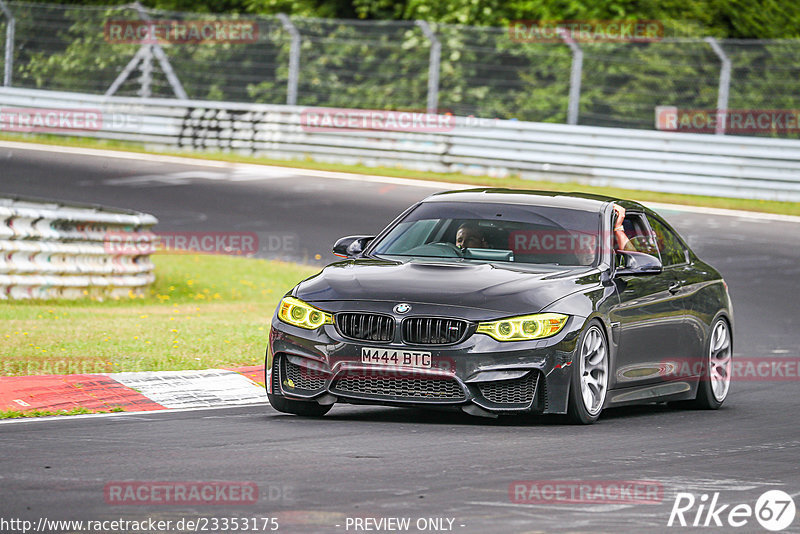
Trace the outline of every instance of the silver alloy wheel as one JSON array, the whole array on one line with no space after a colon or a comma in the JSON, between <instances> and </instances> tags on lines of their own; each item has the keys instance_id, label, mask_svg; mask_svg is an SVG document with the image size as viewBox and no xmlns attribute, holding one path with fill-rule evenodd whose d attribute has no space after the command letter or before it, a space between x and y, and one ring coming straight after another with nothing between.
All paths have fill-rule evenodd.
<instances>
[{"instance_id":1,"label":"silver alloy wheel","mask_svg":"<svg viewBox=\"0 0 800 534\"><path fill-rule=\"evenodd\" d=\"M711 387L714 397L718 402L722 402L726 397L730 386L732 358L731 357L731 340L729 328L725 320L720 319L713 328L709 351L709 371L708 375L711 382Z\"/></svg>"},{"instance_id":2,"label":"silver alloy wheel","mask_svg":"<svg viewBox=\"0 0 800 534\"><path fill-rule=\"evenodd\" d=\"M599 413L603 406L606 395L608 379L608 352L605 339L598 326L592 325L584 337L580 353L581 394L586 411L593 416Z\"/></svg>"}]
</instances>

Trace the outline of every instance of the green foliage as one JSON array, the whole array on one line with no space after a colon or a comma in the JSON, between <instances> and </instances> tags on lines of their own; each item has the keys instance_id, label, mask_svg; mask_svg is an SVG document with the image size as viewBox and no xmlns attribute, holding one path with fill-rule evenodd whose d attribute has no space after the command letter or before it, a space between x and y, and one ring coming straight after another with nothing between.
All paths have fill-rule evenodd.
<instances>
[{"instance_id":1,"label":"green foliage","mask_svg":"<svg viewBox=\"0 0 800 534\"><path fill-rule=\"evenodd\" d=\"M702 26L704 34L732 38L749 38L772 39L800 37L800 3L793 0L518 0L243 0L142 0L142 4L149 8L171 11L188 11L202 13L233 13L268 14L285 13L297 16L325 18L354 18L384 20L407 20L422 19L434 22L465 25L502 26L513 20L538 20L639 19L693 22ZM121 5L120 0L42 0L43 3L86 5Z\"/></svg>"},{"instance_id":2,"label":"green foliage","mask_svg":"<svg viewBox=\"0 0 800 534\"><path fill-rule=\"evenodd\" d=\"M450 0L445 2L434 0L407 0L398 2L391 0L353 0L353 5L360 18L396 19L423 19L431 21L459 24L501 26L513 20L543 20L632 19L661 20L668 26L670 21L690 21L700 24L706 35L734 38L760 38L764 39L793 38L800 36L800 3L790 0L527 0ZM259 0L253 0L252 7L258 9Z\"/></svg>"},{"instance_id":3,"label":"green foliage","mask_svg":"<svg viewBox=\"0 0 800 534\"><path fill-rule=\"evenodd\" d=\"M42 410L20 411L16 410L0 411L0 419L21 418L46 417L49 416L60 416L81 415L95 413L109 413L105 411L92 411L84 407L75 407L69 410L57 410L59 411ZM115 407L110 410L110 412L116 412L125 411L120 407Z\"/></svg>"},{"instance_id":4,"label":"green foliage","mask_svg":"<svg viewBox=\"0 0 800 534\"><path fill-rule=\"evenodd\" d=\"M667 36L692 36L694 40L676 39L647 43L582 43L583 63L579 124L652 129L655 106L670 105L685 109L713 109L716 105L721 61L700 37L796 37L800 31L800 3L772 0L750 3L743 0L603 0L595 2L576 0L457 0L438 2L427 0L215 0L191 5L197 11L228 10L226 15L202 15L202 19L247 17L259 23L259 41L248 44L169 44L162 46L190 99L285 104L291 37L272 13L289 12L302 37L298 93L298 105L351 108L420 110L426 108L430 43L413 19L428 19L442 44L438 104L440 110L489 118L558 122L566 121L572 53L562 42L520 42L507 26L514 20L651 19L662 21ZM17 18L14 86L96 93L103 93L139 49L139 44L108 44L103 31L106 20L139 18L131 8L87 7L10 3ZM727 39L722 45L733 62L729 109L792 109L800 106L800 41L743 42ZM159 64L154 60L150 95L170 98L175 96ZM144 79L140 68L118 89L117 95L138 95ZM162 9L187 9L183 0L151 0L148 5ZM192 18L190 13L153 12L155 18Z\"/></svg>"},{"instance_id":5,"label":"green foliage","mask_svg":"<svg viewBox=\"0 0 800 534\"><path fill-rule=\"evenodd\" d=\"M69 9L65 11L58 7L45 6L30 10L15 10L17 41L15 45L15 85L23 84L27 86L57 90L73 90L81 86L85 92L102 92L111 84L118 72L122 70L129 59L130 45L115 45L105 42L103 35L104 21L116 18L135 18L134 14L128 10L121 10L114 8L92 11ZM42 22L50 17L59 18L69 22L42 36ZM106 53L96 53L101 49Z\"/></svg>"},{"instance_id":6,"label":"green foliage","mask_svg":"<svg viewBox=\"0 0 800 534\"><path fill-rule=\"evenodd\" d=\"M125 298L102 301L79 300L69 301L9 301L0 308L0 337L3 341L3 358L0 362L0 376L16 376L47 374L73 374L138 371L200 369L254 365L262 361L271 317L281 297L299 281L317 272L317 267L231 256L175 254L158 254L153 257L156 268L156 281L144 298Z\"/></svg>"}]
</instances>

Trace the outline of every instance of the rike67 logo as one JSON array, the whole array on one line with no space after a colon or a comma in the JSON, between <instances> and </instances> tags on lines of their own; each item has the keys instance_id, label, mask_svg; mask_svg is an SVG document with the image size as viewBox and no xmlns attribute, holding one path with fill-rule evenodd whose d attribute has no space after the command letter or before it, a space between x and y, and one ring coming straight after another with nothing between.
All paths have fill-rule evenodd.
<instances>
[{"instance_id":1,"label":"rike67 logo","mask_svg":"<svg viewBox=\"0 0 800 534\"><path fill-rule=\"evenodd\" d=\"M668 521L666 526L695 527L720 527L739 528L749 524L753 518L765 529L775 532L786 529L794 522L796 511L794 500L788 493L780 490L769 490L760 495L754 505L743 503L738 504L720 503L720 493L715 491L712 495L702 494L698 497L691 493L677 492Z\"/></svg>"}]
</instances>

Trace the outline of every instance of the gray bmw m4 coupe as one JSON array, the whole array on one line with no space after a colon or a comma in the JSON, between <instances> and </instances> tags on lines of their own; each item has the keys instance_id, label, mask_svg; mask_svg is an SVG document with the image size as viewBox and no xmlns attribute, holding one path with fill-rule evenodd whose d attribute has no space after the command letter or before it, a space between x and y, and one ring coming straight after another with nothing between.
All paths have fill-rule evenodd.
<instances>
[{"instance_id":1,"label":"gray bmw m4 coupe","mask_svg":"<svg viewBox=\"0 0 800 534\"><path fill-rule=\"evenodd\" d=\"M729 393L732 361L733 315L726 283L715 269L701 260L657 213L636 202L592 195L498 189L478 189L435 194L410 207L376 236L352 236L339 239L332 250L344 258L298 284L281 301L272 320L266 356L266 382L269 401L277 411L308 416L323 416L337 403L449 408L487 417L522 413L565 414L574 423L593 424L605 408L644 403L667 402L707 409L718 409Z\"/></svg>"}]
</instances>

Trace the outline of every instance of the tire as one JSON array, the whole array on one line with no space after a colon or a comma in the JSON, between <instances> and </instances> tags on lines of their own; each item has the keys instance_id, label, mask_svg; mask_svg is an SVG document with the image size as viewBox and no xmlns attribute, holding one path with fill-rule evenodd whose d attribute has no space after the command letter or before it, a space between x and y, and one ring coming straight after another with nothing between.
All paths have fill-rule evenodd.
<instances>
[{"instance_id":1,"label":"tire","mask_svg":"<svg viewBox=\"0 0 800 534\"><path fill-rule=\"evenodd\" d=\"M598 419L602 411L608 390L609 368L610 368L608 343L604 328L598 321L591 321L581 334L578 341L573 358L570 383L567 415L570 422L574 424L592 424Z\"/></svg>"},{"instance_id":2,"label":"tire","mask_svg":"<svg viewBox=\"0 0 800 534\"><path fill-rule=\"evenodd\" d=\"M268 399L271 406L279 412L309 417L319 417L323 416L331 409L333 405L321 405L314 401L301 401L289 399L281 395L273 393L267 393ZM276 356L273 362L273 373L277 373L279 368L280 360L280 356ZM279 380L273 380L273 391L280 391ZM265 384L269 379L265 370ZM267 356L265 363L269 360Z\"/></svg>"},{"instance_id":3,"label":"tire","mask_svg":"<svg viewBox=\"0 0 800 534\"><path fill-rule=\"evenodd\" d=\"M703 373L701 377L696 397L693 401L689 401L689 406L696 409L706 409L715 410L720 408L729 393L731 380L733 335L728 321L723 317L719 317L713 324L708 337L708 342L704 357Z\"/></svg>"},{"instance_id":4,"label":"tire","mask_svg":"<svg viewBox=\"0 0 800 534\"><path fill-rule=\"evenodd\" d=\"M279 395L268 394L268 398L271 405L274 409L280 412L309 417L319 417L323 416L331 409L333 405L321 405L316 402L310 401L301 401L291 400Z\"/></svg>"}]
</instances>

